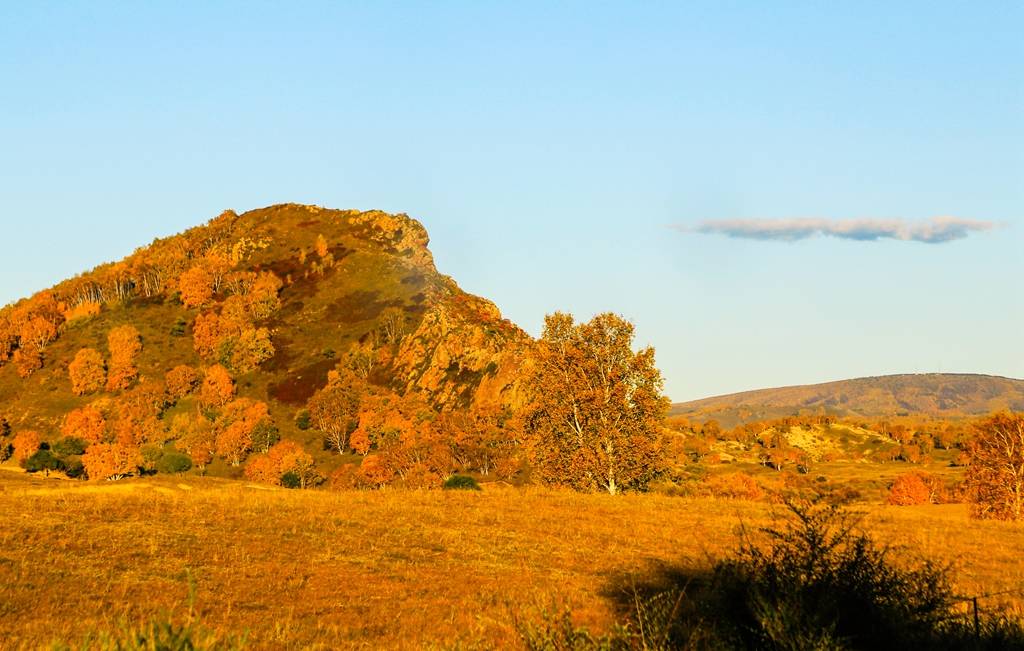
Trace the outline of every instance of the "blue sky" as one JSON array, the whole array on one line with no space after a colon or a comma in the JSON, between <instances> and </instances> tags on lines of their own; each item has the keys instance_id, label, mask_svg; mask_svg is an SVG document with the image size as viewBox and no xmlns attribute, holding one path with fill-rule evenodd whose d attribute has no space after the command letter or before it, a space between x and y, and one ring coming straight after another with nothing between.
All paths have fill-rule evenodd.
<instances>
[{"instance_id":1,"label":"blue sky","mask_svg":"<svg viewBox=\"0 0 1024 651\"><path fill-rule=\"evenodd\" d=\"M1024 5L1018 2L954 3L301 3L59 3L0 4L0 220L7 243L0 261L0 303L8 302L231 208L240 211L282 201L406 212L426 223L439 268L468 290L489 297L511 318L536 335L545 313L561 308L582 317L610 309L636 321L639 343L655 344L669 395L678 400L753 388L900 372L977 372L1024 378ZM800 218L921 220L940 216L994 222L998 227L946 243L813 237L796 241L754 240L692 231L699 221Z\"/></svg>"}]
</instances>

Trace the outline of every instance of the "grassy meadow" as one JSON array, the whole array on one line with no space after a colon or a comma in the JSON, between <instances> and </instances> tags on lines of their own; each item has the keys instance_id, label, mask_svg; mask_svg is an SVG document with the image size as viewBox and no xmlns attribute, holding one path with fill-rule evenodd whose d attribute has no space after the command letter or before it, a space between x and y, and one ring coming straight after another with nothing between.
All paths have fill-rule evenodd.
<instances>
[{"instance_id":1,"label":"grassy meadow","mask_svg":"<svg viewBox=\"0 0 1024 651\"><path fill-rule=\"evenodd\" d=\"M532 621L549 611L570 607L576 622L598 632L617 620L611 591L668 563L702 567L736 547L741 524L754 528L769 521L777 507L764 502L642 495L606 496L490 485L482 492L385 490L369 492L291 491L203 477L151 478L110 483L81 483L27 475L6 467L0 473L0 625L3 649L50 648L54 640L79 645L88 634L159 616L184 621L191 615L210 633L245 636L249 648L517 648L516 619ZM970 521L963 505L904 507L864 504L864 527L906 561L922 556L950 564L960 591L966 596L1018 590L1024 586L1024 528L1014 524ZM1019 594L982 598L982 608L1007 603L1021 612Z\"/></svg>"}]
</instances>

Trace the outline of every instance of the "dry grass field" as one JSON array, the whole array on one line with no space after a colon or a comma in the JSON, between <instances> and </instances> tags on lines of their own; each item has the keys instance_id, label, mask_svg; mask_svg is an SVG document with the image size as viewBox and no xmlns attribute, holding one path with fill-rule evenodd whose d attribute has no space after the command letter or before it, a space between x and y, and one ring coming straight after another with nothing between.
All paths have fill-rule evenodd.
<instances>
[{"instance_id":1,"label":"dry grass field","mask_svg":"<svg viewBox=\"0 0 1024 651\"><path fill-rule=\"evenodd\" d=\"M221 633L246 634L249 648L516 648L518 641L513 617L536 618L544 608L571 607L578 622L600 631L615 618L606 591L624 576L649 570L658 563L680 561L701 565L735 547L740 522L753 526L767 522L774 507L764 503L642 495L614 497L531 489L491 488L482 492L358 492L290 491L204 478L139 480L96 484L43 479L5 470L0 473L0 626L2 648L49 648L53 640L80 641L87 633L167 614L182 621L188 615L190 582L195 582L194 612L204 628ZM999 592L1024 588L1024 526L970 521L960 505L897 508L867 505L864 526L907 558L919 554L951 563L963 594Z\"/></svg>"}]
</instances>

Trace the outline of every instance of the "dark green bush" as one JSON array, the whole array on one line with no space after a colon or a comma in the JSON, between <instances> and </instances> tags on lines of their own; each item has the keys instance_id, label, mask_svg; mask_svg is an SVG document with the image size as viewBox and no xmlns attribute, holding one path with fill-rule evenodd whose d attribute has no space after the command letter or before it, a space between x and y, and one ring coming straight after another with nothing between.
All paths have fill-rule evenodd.
<instances>
[{"instance_id":1,"label":"dark green bush","mask_svg":"<svg viewBox=\"0 0 1024 651\"><path fill-rule=\"evenodd\" d=\"M281 485L285 487L285 488L294 489L300 488L302 483L299 474L293 471L288 471L281 476Z\"/></svg>"},{"instance_id":2,"label":"dark green bush","mask_svg":"<svg viewBox=\"0 0 1024 651\"><path fill-rule=\"evenodd\" d=\"M758 542L747 535L734 556L716 562L709 571L664 567L648 586L637 586L635 581L612 592L622 596L619 605L628 622L623 629L632 635L614 648L674 649L679 648L747 649L1004 649L1024 649L1024 632L1019 623L991 615L979 619L978 626L953 608L959 597L953 592L946 570L926 560L912 566L891 561L887 552L858 530L848 514L822 497L808 501L787 501L791 516L784 525L764 529Z\"/></svg>"},{"instance_id":3,"label":"dark green bush","mask_svg":"<svg viewBox=\"0 0 1024 651\"><path fill-rule=\"evenodd\" d=\"M297 428L304 431L309 429L311 425L311 416L308 409L300 409L296 414L294 422Z\"/></svg>"},{"instance_id":4,"label":"dark green bush","mask_svg":"<svg viewBox=\"0 0 1024 651\"><path fill-rule=\"evenodd\" d=\"M64 466L63 461L47 449L40 449L24 461L22 465L28 473L44 472L46 474L52 471L62 470Z\"/></svg>"},{"instance_id":5,"label":"dark green bush","mask_svg":"<svg viewBox=\"0 0 1024 651\"><path fill-rule=\"evenodd\" d=\"M164 455L164 451L162 447L149 444L151 445L143 445L140 449L143 461L143 468L150 472L154 471L158 462Z\"/></svg>"},{"instance_id":6,"label":"dark green bush","mask_svg":"<svg viewBox=\"0 0 1024 651\"><path fill-rule=\"evenodd\" d=\"M180 337L184 336L186 332L187 324L187 320L183 317L178 317L172 326L170 330L171 336Z\"/></svg>"},{"instance_id":7,"label":"dark green bush","mask_svg":"<svg viewBox=\"0 0 1024 651\"><path fill-rule=\"evenodd\" d=\"M64 471L67 476L72 479L77 479L85 477L85 471L84 466L80 460L76 459L72 459L70 460L65 460L65 467Z\"/></svg>"},{"instance_id":8,"label":"dark green bush","mask_svg":"<svg viewBox=\"0 0 1024 651\"><path fill-rule=\"evenodd\" d=\"M473 477L462 475L452 475L443 483L442 488L445 490L481 490L480 486Z\"/></svg>"},{"instance_id":9,"label":"dark green bush","mask_svg":"<svg viewBox=\"0 0 1024 651\"><path fill-rule=\"evenodd\" d=\"M156 463L156 471L162 474L178 474L186 472L192 468L192 461L190 457L184 454L177 452L168 452L163 454Z\"/></svg>"},{"instance_id":10,"label":"dark green bush","mask_svg":"<svg viewBox=\"0 0 1024 651\"><path fill-rule=\"evenodd\" d=\"M85 451L88 445L84 440L72 437L66 437L55 442L52 448L55 453L63 457L70 456L82 455Z\"/></svg>"},{"instance_id":11,"label":"dark green bush","mask_svg":"<svg viewBox=\"0 0 1024 651\"><path fill-rule=\"evenodd\" d=\"M0 462L6 461L8 459L13 455L13 445L9 443L0 442Z\"/></svg>"}]
</instances>

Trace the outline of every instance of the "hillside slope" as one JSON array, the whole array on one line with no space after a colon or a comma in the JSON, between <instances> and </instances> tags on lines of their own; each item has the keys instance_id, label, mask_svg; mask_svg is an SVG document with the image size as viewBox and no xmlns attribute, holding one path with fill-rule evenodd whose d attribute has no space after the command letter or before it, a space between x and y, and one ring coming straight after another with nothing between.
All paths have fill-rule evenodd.
<instances>
[{"instance_id":1,"label":"hillside slope","mask_svg":"<svg viewBox=\"0 0 1024 651\"><path fill-rule=\"evenodd\" d=\"M491 301L464 293L453 280L435 270L425 228L404 214L331 210L287 203L238 214L228 211L204 225L153 243L120 262L101 266L0 311L0 413L14 429L38 428L45 441L57 437L66 413L99 401L104 405L130 392L107 389L75 396L67 368L81 348L92 348L111 361L107 337L114 327L129 324L141 334L142 347L135 361L140 385L163 381L167 372L183 364L201 371L219 362L229 367L239 396L265 402L283 437L298 440L314 453L322 446L313 431L301 430L293 424L295 414L328 380L329 371L357 359L368 382L402 395L416 392L440 412L472 405L514 405L518 399L515 377L530 336L503 317ZM242 322L231 338L221 334L203 355L196 331L206 317L220 320L222 332L234 317ZM266 309L252 297L267 277ZM200 279L198 304L189 305L190 282ZM251 348L246 357L236 354L244 342Z\"/></svg>"},{"instance_id":2,"label":"hillside slope","mask_svg":"<svg viewBox=\"0 0 1024 651\"><path fill-rule=\"evenodd\" d=\"M973 374L909 374L854 379L820 384L756 390L674 404L670 413L697 418L715 418L728 427L739 423L776 418L803 413L824 413L832 415L871 418L904 415L921 415L935 417L960 417L984 414L1005 409L1024 410L1024 380Z\"/></svg>"}]
</instances>

